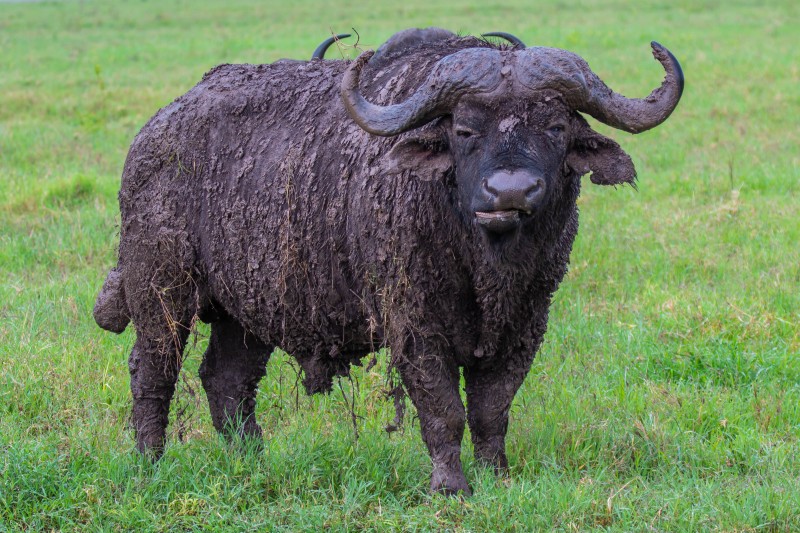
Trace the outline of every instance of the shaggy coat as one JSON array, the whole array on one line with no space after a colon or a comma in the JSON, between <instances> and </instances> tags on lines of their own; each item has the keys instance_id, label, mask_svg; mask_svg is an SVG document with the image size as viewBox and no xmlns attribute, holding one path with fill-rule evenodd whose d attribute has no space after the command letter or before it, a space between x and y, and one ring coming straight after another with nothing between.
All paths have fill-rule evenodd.
<instances>
[{"instance_id":1,"label":"shaggy coat","mask_svg":"<svg viewBox=\"0 0 800 533\"><path fill-rule=\"evenodd\" d=\"M277 62L269 65L221 65L208 72L194 88L160 111L143 127L131 146L122 176L119 260L98 297L94 316L102 327L119 333L132 320L137 338L129 360L134 422L139 450L157 453L163 448L168 411L188 335L196 319L211 323L211 338L200 371L216 429L237 435L261 435L254 414L256 388L271 352L278 346L295 357L302 366L307 393L330 391L333 376L344 375L367 354L386 345L418 412L424 439L433 460L432 490L470 492L460 465L461 438L468 418L477 457L501 470L507 466L504 443L510 405L545 335L551 298L565 274L578 224L577 202L581 175L593 169L595 183L632 183L635 175L631 161L614 142L593 132L557 91L548 90L525 102L496 99L480 108L492 116L525 117L527 132L545 130L556 115L565 121L567 133L555 132L527 152L548 190L545 198L514 232L494 232L475 222L472 182L462 172L478 175L486 165L508 156L523 139L511 135L482 137L488 155L470 171L468 135L454 132L453 115L442 114L404 134L376 138L351 119L340 95L340 86L350 61ZM380 62L361 63L360 91L368 101L384 106L405 101L423 85L439 60L464 49L499 49L480 39L452 37L382 54ZM468 416L458 394L461 368L466 381ZM498 131L511 131L508 117Z\"/></svg>"}]
</instances>

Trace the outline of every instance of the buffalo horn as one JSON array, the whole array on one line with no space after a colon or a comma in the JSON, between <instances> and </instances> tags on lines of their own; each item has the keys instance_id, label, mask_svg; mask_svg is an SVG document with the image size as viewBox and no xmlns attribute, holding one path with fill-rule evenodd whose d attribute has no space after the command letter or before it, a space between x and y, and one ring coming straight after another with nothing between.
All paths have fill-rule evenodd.
<instances>
[{"instance_id":1,"label":"buffalo horn","mask_svg":"<svg viewBox=\"0 0 800 533\"><path fill-rule=\"evenodd\" d=\"M678 61L668 49L653 40L651 44L654 56L662 65L667 73L661 85L643 99L627 98L614 92L606 86L604 82L586 67L586 90L584 100L576 106L577 110L587 113L607 125L632 133L640 133L656 126L665 121L676 107L682 95L684 84L683 72Z\"/></svg>"},{"instance_id":2,"label":"buffalo horn","mask_svg":"<svg viewBox=\"0 0 800 533\"><path fill-rule=\"evenodd\" d=\"M351 36L351 34L338 34L338 35L330 37L321 43L315 50L311 58L313 60L318 59L322 60L328 48L335 42L342 39L347 38Z\"/></svg>"},{"instance_id":3,"label":"buffalo horn","mask_svg":"<svg viewBox=\"0 0 800 533\"><path fill-rule=\"evenodd\" d=\"M652 128L663 122L676 107L682 95L684 80L681 68L677 60L667 49L656 42L652 42L653 54L666 71L666 76L661 85L643 99L628 98L612 91L590 68L584 59L573 53L553 48L535 47L515 51L516 61L515 74L520 83L532 91L551 89L558 91L571 108L588 114L608 125L632 133L639 133Z\"/></svg>"},{"instance_id":4,"label":"buffalo horn","mask_svg":"<svg viewBox=\"0 0 800 533\"><path fill-rule=\"evenodd\" d=\"M553 89L562 94L567 104L575 110L586 113L608 125L632 133L639 133L659 125L673 112L681 97L684 85L683 73L677 60L667 49L656 42L652 42L653 54L667 72L662 84L643 99L628 98L614 92L591 70L585 60L573 53L553 48L532 47L512 52L516 63L514 70L517 80L532 92ZM498 86L507 70L503 65L503 52L494 49L472 48L460 51L439 60L424 83L405 101L398 104L383 106L373 104L364 99L359 90L360 71L373 54L370 50L361 54L344 73L340 88L345 107L353 120L363 129L376 135L391 136L410 130L448 112L463 94L489 92Z\"/></svg>"},{"instance_id":5,"label":"buffalo horn","mask_svg":"<svg viewBox=\"0 0 800 533\"><path fill-rule=\"evenodd\" d=\"M364 99L359 90L360 71L375 52L369 51L363 53L352 63L343 76L340 89L344 104L350 116L361 128L370 133L382 136L392 136L420 126L437 117L448 112L463 94L491 91L499 85L501 80L500 63L500 51L488 48L473 48L460 51L439 60L423 84L403 103L383 106L373 104Z\"/></svg>"},{"instance_id":6,"label":"buffalo horn","mask_svg":"<svg viewBox=\"0 0 800 533\"><path fill-rule=\"evenodd\" d=\"M481 34L482 37L498 37L503 39L511 43L516 48L522 49L526 48L526 44L522 40L515 36L511 34L504 32L491 32L487 33Z\"/></svg>"}]
</instances>

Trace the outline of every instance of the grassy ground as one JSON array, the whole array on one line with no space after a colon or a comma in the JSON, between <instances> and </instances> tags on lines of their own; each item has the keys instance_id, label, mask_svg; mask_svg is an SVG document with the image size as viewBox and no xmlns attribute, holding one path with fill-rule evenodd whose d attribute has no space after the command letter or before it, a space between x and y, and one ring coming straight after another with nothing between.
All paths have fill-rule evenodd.
<instances>
[{"instance_id":1,"label":"grassy ground","mask_svg":"<svg viewBox=\"0 0 800 533\"><path fill-rule=\"evenodd\" d=\"M579 530L795 530L800 528L800 256L800 118L798 5L794 0L707 2L589 0L574 8L560 2L462 1L449 6L427 0L341 6L319 1L0 3L0 530L316 530L320 529ZM296 394L296 370L285 356L275 355L259 394L259 418L267 436L264 452L232 450L214 434L196 373L206 334L199 331L173 407L172 442L163 461L153 466L136 455L127 422L130 405L126 359L133 340L130 331L119 337L100 331L90 318L94 297L114 257L118 228L116 193L127 146L146 119L220 62L268 62L283 57L305 58L330 31L360 30L363 45L376 46L399 28L438 25L470 34L504 29L530 43L567 48L580 53L613 88L633 96L645 95L663 77L647 46L653 38L670 47L683 64L688 85L679 109L665 125L638 137L611 132L633 156L640 174L639 190L594 188L587 180L581 203L582 219L569 276L556 297L547 339L513 408L509 439L510 474L501 480L472 463L469 443L463 456L476 496L465 501L426 494L430 465L415 422L390 438L381 430L393 415L382 395L385 366L356 373L355 401L360 437L357 441L342 394L310 398Z\"/></svg>"}]
</instances>

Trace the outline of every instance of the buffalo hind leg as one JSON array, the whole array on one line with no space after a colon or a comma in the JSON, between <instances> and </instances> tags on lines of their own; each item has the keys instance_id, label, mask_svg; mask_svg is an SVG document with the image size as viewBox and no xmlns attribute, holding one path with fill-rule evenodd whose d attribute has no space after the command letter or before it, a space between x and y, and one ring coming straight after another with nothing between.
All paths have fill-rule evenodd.
<instances>
[{"instance_id":1,"label":"buffalo hind leg","mask_svg":"<svg viewBox=\"0 0 800 533\"><path fill-rule=\"evenodd\" d=\"M133 400L132 423L135 432L138 451L157 460L162 454L164 449L170 402L173 396L181 365L185 343L190 329L179 323L173 323L171 330L165 327L161 335L155 335L152 328L145 331L137 329L137 338L129 358L129 367Z\"/></svg>"},{"instance_id":2,"label":"buffalo hind leg","mask_svg":"<svg viewBox=\"0 0 800 533\"><path fill-rule=\"evenodd\" d=\"M465 426L465 411L459 393L459 369L453 362L434 354L423 354L409 361L402 357L397 365L407 391L417 411L421 428L422 437L428 449L432 461L433 469L431 480L431 491L451 495L461 492L465 495L471 495L463 470L460 457L462 440Z\"/></svg>"},{"instance_id":3,"label":"buffalo hind leg","mask_svg":"<svg viewBox=\"0 0 800 533\"><path fill-rule=\"evenodd\" d=\"M508 426L509 412L514 396L524 380L533 359L532 355L511 360L504 360L504 364L488 368L465 368L464 372L466 387L469 426L476 460L494 468L498 474L506 470L508 465L505 449L505 440Z\"/></svg>"},{"instance_id":4,"label":"buffalo hind leg","mask_svg":"<svg viewBox=\"0 0 800 533\"><path fill-rule=\"evenodd\" d=\"M259 382L266 372L266 365L272 350L249 333L236 321L228 316L212 323L210 341L199 371L202 383L207 395L213 423L217 430L228 438L235 436L261 438L262 432L256 421L255 414L256 395Z\"/></svg>"}]
</instances>

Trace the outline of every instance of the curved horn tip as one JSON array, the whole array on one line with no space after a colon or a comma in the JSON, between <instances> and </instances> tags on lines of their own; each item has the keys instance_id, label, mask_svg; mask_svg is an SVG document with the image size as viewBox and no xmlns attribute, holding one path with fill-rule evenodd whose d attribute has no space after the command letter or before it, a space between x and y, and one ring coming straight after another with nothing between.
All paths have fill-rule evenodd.
<instances>
[{"instance_id":1,"label":"curved horn tip","mask_svg":"<svg viewBox=\"0 0 800 533\"><path fill-rule=\"evenodd\" d=\"M676 81L679 87L678 95L679 99L684 89L684 76L681 65L675 56L665 47L656 41L651 41L652 52L655 59L657 59L664 67L669 72L671 69L676 79Z\"/></svg>"},{"instance_id":2,"label":"curved horn tip","mask_svg":"<svg viewBox=\"0 0 800 533\"><path fill-rule=\"evenodd\" d=\"M350 66L351 69L355 67L360 69L369 61L376 52L373 50L366 50L359 55L355 60L353 65Z\"/></svg>"},{"instance_id":3,"label":"curved horn tip","mask_svg":"<svg viewBox=\"0 0 800 533\"><path fill-rule=\"evenodd\" d=\"M372 50L366 50L359 55L350 65L345 72L341 86L342 90L350 90L357 89L361 70L364 66L372 57L376 52Z\"/></svg>"},{"instance_id":4,"label":"curved horn tip","mask_svg":"<svg viewBox=\"0 0 800 533\"><path fill-rule=\"evenodd\" d=\"M515 47L522 48L526 48L527 46L522 40L515 36L509 33L503 32L488 32L481 34L481 37L498 37L506 40L511 43Z\"/></svg>"},{"instance_id":5,"label":"curved horn tip","mask_svg":"<svg viewBox=\"0 0 800 533\"><path fill-rule=\"evenodd\" d=\"M319 45L312 55L311 60L320 59L324 59L324 56L328 48L335 42L342 39L347 38L351 36L351 34L338 34L328 38Z\"/></svg>"},{"instance_id":6,"label":"curved horn tip","mask_svg":"<svg viewBox=\"0 0 800 533\"><path fill-rule=\"evenodd\" d=\"M652 54L658 61L664 63L664 61L670 58L676 61L674 57L668 49L656 41L651 41Z\"/></svg>"}]
</instances>

